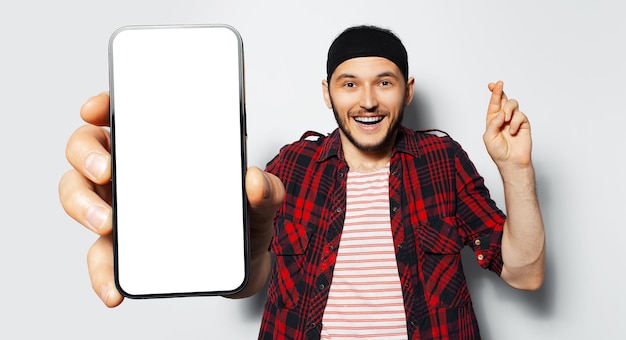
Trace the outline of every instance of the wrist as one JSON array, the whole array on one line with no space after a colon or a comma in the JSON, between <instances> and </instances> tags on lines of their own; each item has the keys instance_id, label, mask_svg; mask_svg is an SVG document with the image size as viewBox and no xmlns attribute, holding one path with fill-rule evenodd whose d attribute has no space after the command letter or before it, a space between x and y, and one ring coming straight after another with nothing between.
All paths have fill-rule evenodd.
<instances>
[{"instance_id":1,"label":"wrist","mask_svg":"<svg viewBox=\"0 0 626 340\"><path fill-rule=\"evenodd\" d=\"M498 169L504 184L532 184L534 188L535 179L535 175L534 168L531 162L527 164L523 165L513 164L515 165L498 165Z\"/></svg>"}]
</instances>

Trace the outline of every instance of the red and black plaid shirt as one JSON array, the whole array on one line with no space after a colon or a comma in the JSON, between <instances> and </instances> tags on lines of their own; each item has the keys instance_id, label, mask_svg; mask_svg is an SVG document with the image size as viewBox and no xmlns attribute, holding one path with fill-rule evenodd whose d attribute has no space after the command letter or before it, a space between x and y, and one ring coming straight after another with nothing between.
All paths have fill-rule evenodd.
<instances>
[{"instance_id":1,"label":"red and black plaid shirt","mask_svg":"<svg viewBox=\"0 0 626 340\"><path fill-rule=\"evenodd\" d=\"M390 163L389 193L391 225L406 314L409 339L480 339L479 332L461 262L461 250L465 245L472 246L479 264L499 275L502 269L501 238L505 216L495 205L475 168L459 144L447 137L400 128ZM271 275L259 339L319 339L323 314L327 300L345 215L346 203L346 182L348 167L343 157L339 134L337 130L327 137L319 136L317 141L302 139L281 149L280 154L268 164L267 171L276 174L284 183L286 190L286 200L277 215L274 236L269 249L276 255L275 266Z\"/></svg>"}]
</instances>

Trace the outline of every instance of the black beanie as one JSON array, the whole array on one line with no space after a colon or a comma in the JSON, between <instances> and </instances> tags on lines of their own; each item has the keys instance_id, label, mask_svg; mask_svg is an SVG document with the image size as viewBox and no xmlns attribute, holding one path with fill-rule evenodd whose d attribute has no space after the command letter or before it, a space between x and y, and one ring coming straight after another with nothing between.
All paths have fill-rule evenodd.
<instances>
[{"instance_id":1,"label":"black beanie","mask_svg":"<svg viewBox=\"0 0 626 340\"><path fill-rule=\"evenodd\" d=\"M329 82L333 72L340 64L349 59L360 57L383 57L395 63L403 74L405 79L408 80L408 62L407 51L399 38L390 31L379 27L362 25L364 26L359 26L351 27L345 30L334 40L329 49L327 60L327 79Z\"/></svg>"}]
</instances>

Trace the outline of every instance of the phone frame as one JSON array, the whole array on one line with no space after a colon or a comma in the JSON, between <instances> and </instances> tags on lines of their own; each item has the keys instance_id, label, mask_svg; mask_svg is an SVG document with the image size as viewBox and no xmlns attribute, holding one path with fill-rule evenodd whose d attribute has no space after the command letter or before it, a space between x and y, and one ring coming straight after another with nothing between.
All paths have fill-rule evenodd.
<instances>
[{"instance_id":1,"label":"phone frame","mask_svg":"<svg viewBox=\"0 0 626 340\"><path fill-rule=\"evenodd\" d=\"M110 130L112 163L112 178L111 182L112 194L112 218L113 224L112 235L115 284L119 292L126 297L136 299L199 296L211 296L235 294L245 288L249 278L250 265L249 256L249 228L247 206L247 197L245 189L245 178L247 167L247 140L244 67L243 42L240 34L234 27L224 24L198 24L192 25L187 24L183 25L131 25L118 28L110 37L108 51L110 102L110 109L109 116L111 126ZM241 198L243 215L241 222L243 229L243 262L244 273L241 283L231 289L215 290L175 291L144 293L132 293L126 290L121 283L119 270L120 266L119 247L118 213L117 166L116 125L115 100L115 83L114 42L120 33L131 30L211 29L217 28L230 30L236 36L238 48L239 87L240 141L241 149L240 153L241 167Z\"/></svg>"}]
</instances>

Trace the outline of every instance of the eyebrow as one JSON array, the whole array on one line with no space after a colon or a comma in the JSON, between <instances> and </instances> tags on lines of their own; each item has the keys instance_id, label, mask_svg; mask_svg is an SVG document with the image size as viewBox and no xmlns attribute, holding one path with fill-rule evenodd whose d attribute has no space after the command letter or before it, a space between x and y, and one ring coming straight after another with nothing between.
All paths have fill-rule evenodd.
<instances>
[{"instance_id":1,"label":"eyebrow","mask_svg":"<svg viewBox=\"0 0 626 340\"><path fill-rule=\"evenodd\" d=\"M396 74L390 71L389 71L381 73L376 77L380 78L387 77L392 77L397 79L398 78Z\"/></svg>"},{"instance_id":2,"label":"eyebrow","mask_svg":"<svg viewBox=\"0 0 626 340\"><path fill-rule=\"evenodd\" d=\"M347 79L352 79L357 78L357 77L351 74L348 74L344 73L337 76L339 77L336 78L337 82L338 80Z\"/></svg>"},{"instance_id":3,"label":"eyebrow","mask_svg":"<svg viewBox=\"0 0 626 340\"><path fill-rule=\"evenodd\" d=\"M358 78L357 76L349 73L343 73L339 75L338 75L336 79L336 81L338 81L344 79L354 79ZM397 75L393 72L389 71L385 71L377 75L376 78L392 77L393 78L398 79Z\"/></svg>"}]
</instances>

